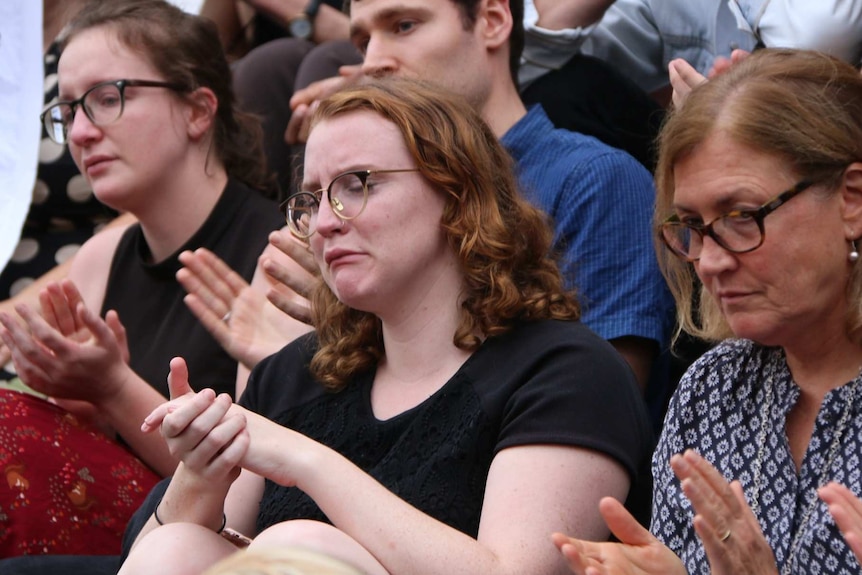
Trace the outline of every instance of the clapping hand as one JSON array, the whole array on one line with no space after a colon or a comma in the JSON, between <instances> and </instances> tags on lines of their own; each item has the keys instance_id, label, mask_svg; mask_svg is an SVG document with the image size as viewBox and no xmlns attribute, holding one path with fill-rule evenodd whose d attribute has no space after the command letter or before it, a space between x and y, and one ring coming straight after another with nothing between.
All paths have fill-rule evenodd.
<instances>
[{"instance_id":1,"label":"clapping hand","mask_svg":"<svg viewBox=\"0 0 862 575\"><path fill-rule=\"evenodd\" d=\"M289 144L304 144L307 140L310 129L310 119L319 101L358 80L362 75L361 65L347 65L339 67L339 75L314 82L303 89L296 91L291 98L290 105L292 112L285 134L285 141Z\"/></svg>"},{"instance_id":2,"label":"clapping hand","mask_svg":"<svg viewBox=\"0 0 862 575\"><path fill-rule=\"evenodd\" d=\"M849 547L853 552L860 564L862 564L862 502L849 488L834 482L830 482L818 491L818 495L827 505L829 510Z\"/></svg>"},{"instance_id":3,"label":"clapping hand","mask_svg":"<svg viewBox=\"0 0 862 575\"><path fill-rule=\"evenodd\" d=\"M666 546L657 539L628 512L621 503L610 497L605 497L600 501L599 508L602 516L613 534L619 539L620 543L586 541L574 539L559 533L553 534L552 538L554 543L560 550L572 571L579 575L686 575L686 571L680 559Z\"/></svg>"},{"instance_id":4,"label":"clapping hand","mask_svg":"<svg viewBox=\"0 0 862 575\"><path fill-rule=\"evenodd\" d=\"M261 266L270 279L271 288L267 294L267 299L284 313L305 324L311 324L311 313L308 298L312 289L318 282L319 268L307 246L294 238L286 229L271 233L269 238L270 244L289 259L280 262L265 254L261 259Z\"/></svg>"},{"instance_id":5,"label":"clapping hand","mask_svg":"<svg viewBox=\"0 0 862 575\"><path fill-rule=\"evenodd\" d=\"M86 401L95 404L107 401L123 385L129 354L125 331L115 311L109 311L104 320L86 308L72 282L65 280L59 284L50 285L39 295L45 318L25 304L18 305L15 309L21 321L6 313L0 313L0 323L4 328L0 333L0 337L9 349L18 374L24 382L35 390L54 398Z\"/></svg>"},{"instance_id":6,"label":"clapping hand","mask_svg":"<svg viewBox=\"0 0 862 575\"><path fill-rule=\"evenodd\" d=\"M268 302L262 291L255 289L223 261L210 251L202 248L193 251L183 252L179 258L184 267L177 272L177 280L189 292L184 301L190 310L228 353L250 369L263 358L283 347L290 339L289 332L284 325L287 320L280 311Z\"/></svg>"},{"instance_id":7,"label":"clapping hand","mask_svg":"<svg viewBox=\"0 0 862 575\"><path fill-rule=\"evenodd\" d=\"M736 575L743 573L754 575L770 575L778 573L773 553L764 536L757 519L747 503L739 481L728 482L709 462L692 450L671 457L671 467L681 483L683 492L690 501L696 514L693 520L694 527L704 546L713 575Z\"/></svg>"},{"instance_id":8,"label":"clapping hand","mask_svg":"<svg viewBox=\"0 0 862 575\"><path fill-rule=\"evenodd\" d=\"M717 57L706 77L699 73L696 69L683 59L675 59L670 62L668 67L670 82L674 92L672 98L674 106L681 107L692 90L699 85L729 69L746 58L750 53L746 51L737 49L732 52L730 58L722 57Z\"/></svg>"}]
</instances>

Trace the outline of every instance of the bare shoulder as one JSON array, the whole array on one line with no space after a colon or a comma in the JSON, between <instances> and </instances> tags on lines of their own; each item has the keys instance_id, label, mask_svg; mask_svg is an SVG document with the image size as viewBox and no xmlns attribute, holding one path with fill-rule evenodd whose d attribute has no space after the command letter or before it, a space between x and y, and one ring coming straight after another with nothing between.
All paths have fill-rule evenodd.
<instances>
[{"instance_id":1,"label":"bare shoulder","mask_svg":"<svg viewBox=\"0 0 862 575\"><path fill-rule=\"evenodd\" d=\"M96 234L83 244L73 258L68 277L74 282L81 294L88 308L98 313L103 302L111 263L118 244L123 234L134 221L130 219L129 223L114 225L105 229Z\"/></svg>"}]
</instances>

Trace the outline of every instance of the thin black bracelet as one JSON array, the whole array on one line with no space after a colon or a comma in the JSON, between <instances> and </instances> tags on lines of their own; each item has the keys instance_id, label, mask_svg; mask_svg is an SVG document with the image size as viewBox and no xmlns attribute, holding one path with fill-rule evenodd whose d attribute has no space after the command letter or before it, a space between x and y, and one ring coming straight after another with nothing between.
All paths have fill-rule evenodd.
<instances>
[{"instance_id":1,"label":"thin black bracelet","mask_svg":"<svg viewBox=\"0 0 862 575\"><path fill-rule=\"evenodd\" d=\"M160 499L154 510L153 515L158 525L161 526L166 525L159 516L158 511L161 503ZM224 530L226 526L226 515L223 511L223 518L221 526L214 532L217 534L221 534Z\"/></svg>"}]
</instances>

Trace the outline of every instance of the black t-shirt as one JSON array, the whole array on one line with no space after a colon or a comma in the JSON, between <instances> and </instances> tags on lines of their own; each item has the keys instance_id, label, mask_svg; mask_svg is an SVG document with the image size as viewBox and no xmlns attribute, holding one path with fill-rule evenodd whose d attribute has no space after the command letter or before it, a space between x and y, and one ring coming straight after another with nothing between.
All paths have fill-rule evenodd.
<instances>
[{"instance_id":1,"label":"black t-shirt","mask_svg":"<svg viewBox=\"0 0 862 575\"><path fill-rule=\"evenodd\" d=\"M317 344L313 333L302 337L256 366L240 403L250 409L334 448L414 507L473 537L477 536L487 474L494 455L503 448L532 444L552 444L576 446L599 451L618 461L635 478L648 460L653 443L650 425L633 374L625 362L609 344L578 322L540 321L520 324L506 334L489 338L441 389L420 405L382 422L372 414L370 394L374 373L363 374L338 393L327 392L313 380L307 368ZM258 531L284 520L304 518L328 521L316 504L297 488L286 488L267 480L257 523Z\"/></svg>"},{"instance_id":2,"label":"black t-shirt","mask_svg":"<svg viewBox=\"0 0 862 575\"><path fill-rule=\"evenodd\" d=\"M195 389L209 387L234 396L237 364L223 349L189 310L183 300L186 293L174 276L181 266L177 258L182 251L204 247L215 253L248 282L252 280L258 257L267 244L269 233L283 225L284 221L274 201L264 198L262 194L234 180L230 180L212 212L199 230L176 252L161 262L150 263L151 253L139 225L134 225L125 232L114 254L101 315L112 309L116 310L127 331L131 357L130 366L138 375L166 397L168 393L166 378L169 371L169 360L176 356L184 356L189 368L190 382Z\"/></svg>"}]
</instances>

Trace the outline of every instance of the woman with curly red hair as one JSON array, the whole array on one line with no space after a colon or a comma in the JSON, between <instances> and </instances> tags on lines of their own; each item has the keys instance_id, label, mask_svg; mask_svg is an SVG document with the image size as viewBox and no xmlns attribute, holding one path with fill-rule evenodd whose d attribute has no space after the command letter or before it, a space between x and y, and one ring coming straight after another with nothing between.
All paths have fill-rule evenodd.
<instances>
[{"instance_id":1,"label":"woman with curly red hair","mask_svg":"<svg viewBox=\"0 0 862 575\"><path fill-rule=\"evenodd\" d=\"M144 429L158 430L182 463L142 532L121 572L195 573L237 549L217 534L224 526L252 537L251 547L311 545L369 573L565 573L565 563L548 542L548 533L566 527L590 539L608 537L596 507L602 495L626 497L651 446L649 425L632 372L610 345L578 322L579 304L565 290L550 252L553 234L541 212L520 198L510 159L493 133L465 101L414 81L386 79L354 87L329 97L317 108L306 152L302 187L286 204L288 225L308 246L320 268L321 282L311 297L315 330L257 365L239 406L209 390L192 393L182 360L172 361L171 399L146 418Z\"/></svg>"}]
</instances>

